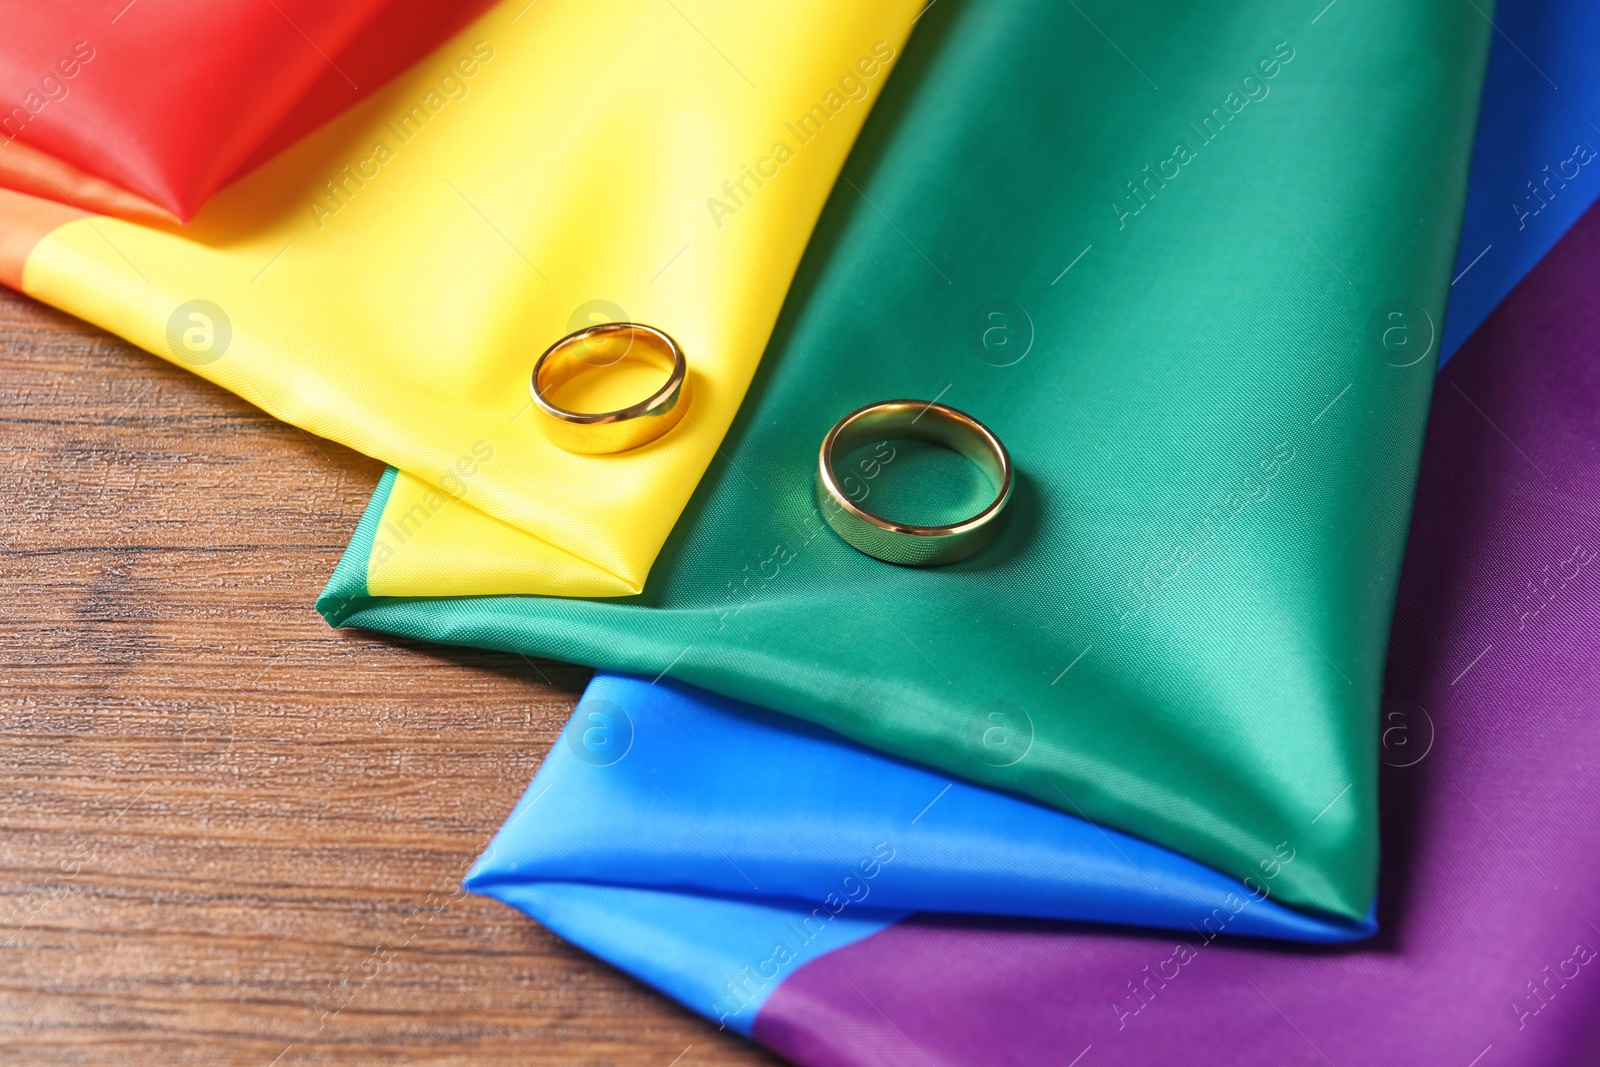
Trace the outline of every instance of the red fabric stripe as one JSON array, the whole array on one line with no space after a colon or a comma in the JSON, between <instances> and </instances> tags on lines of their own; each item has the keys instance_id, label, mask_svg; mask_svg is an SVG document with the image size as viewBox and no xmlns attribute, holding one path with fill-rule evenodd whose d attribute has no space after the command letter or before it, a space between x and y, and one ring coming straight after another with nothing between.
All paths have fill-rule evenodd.
<instances>
[{"instance_id":1,"label":"red fabric stripe","mask_svg":"<svg viewBox=\"0 0 1600 1067\"><path fill-rule=\"evenodd\" d=\"M77 170L106 180L185 220L225 181L286 146L382 84L489 6L487 0L458 5L429 4L423 0L253 0L227 5L194 0L53 0L51 4L6 6L7 31L0 40L0 137L35 147Z\"/></svg>"}]
</instances>

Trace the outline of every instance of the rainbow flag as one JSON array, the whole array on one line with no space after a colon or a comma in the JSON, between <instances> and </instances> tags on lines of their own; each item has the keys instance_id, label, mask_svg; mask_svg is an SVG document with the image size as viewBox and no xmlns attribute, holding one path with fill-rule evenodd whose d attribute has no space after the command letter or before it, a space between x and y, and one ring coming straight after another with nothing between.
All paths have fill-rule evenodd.
<instances>
[{"instance_id":1,"label":"rainbow flag","mask_svg":"<svg viewBox=\"0 0 1600 1067\"><path fill-rule=\"evenodd\" d=\"M1376 890L1378 709L1389 625L1461 216L1490 23L1456 2L1335 7L1320 18L1270 2L1076 9L1036 0L929 7L834 192L748 402L640 594L623 599L439 595L459 571L479 579L471 591L517 590L524 571L513 539L469 536L471 508L408 533L402 523L416 499L404 473L386 480L319 606L332 622L578 661L647 678L663 677L809 721L863 745L1150 842L1240 882L1272 868L1274 901L1351 928L1368 919ZM849 549L817 518L810 491L817 444L838 416L876 398L937 398L978 416L1008 443L1020 474L1010 526L984 554L940 569L894 568ZM927 516L985 490L957 456L908 450L905 476L873 483L892 503L896 485L947 487L955 497L899 499Z\"/></svg>"},{"instance_id":2,"label":"rainbow flag","mask_svg":"<svg viewBox=\"0 0 1600 1067\"><path fill-rule=\"evenodd\" d=\"M1562 160L1585 156L1584 112L1600 91L1590 65L1569 62L1600 41L1600 17L1573 4L1556 8L1503 3L1498 23L1545 67L1503 42L1492 52L1441 364L1452 358L1430 424L1380 717L1385 863L1378 913L1385 928L1373 953L1258 953L1230 935L1328 942L1371 934L1373 925L1280 906L1271 890L1300 857L1289 851L1244 884L1131 836L865 750L815 727L661 679L598 675L556 748L467 883L518 907L699 1011L805 1064L964 1062L1233 1062L1242 1048L1282 1062L1577 1063L1592 1041L1593 1000L1578 983L1600 940L1588 927L1595 844L1582 816L1599 799L1582 768L1595 759L1595 669L1583 649L1600 616L1591 569L1600 556L1599 447L1591 416L1600 387L1586 354L1600 341L1600 321L1588 297L1600 258L1600 218L1592 214L1549 252L1598 191L1592 176L1568 173L1540 228L1529 225L1523 177L1554 151ZM1161 926L1178 936L1131 936L1059 920ZM381 491L362 528L381 514ZM1515 918L1492 920L1515 901Z\"/></svg>"}]
</instances>

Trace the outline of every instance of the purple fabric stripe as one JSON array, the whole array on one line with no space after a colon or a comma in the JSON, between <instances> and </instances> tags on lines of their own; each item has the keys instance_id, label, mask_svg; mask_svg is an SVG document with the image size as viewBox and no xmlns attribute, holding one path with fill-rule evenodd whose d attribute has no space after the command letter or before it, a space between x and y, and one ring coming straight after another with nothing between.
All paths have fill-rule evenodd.
<instances>
[{"instance_id":1,"label":"purple fabric stripe","mask_svg":"<svg viewBox=\"0 0 1600 1067\"><path fill-rule=\"evenodd\" d=\"M1430 425L1386 681L1380 936L1358 949L1277 948L1056 924L983 923L925 918L907 921L805 966L772 995L756 1024L756 1038L807 1067L1164 1064L1391 1064L1487 1067L1600 1064L1600 242L1600 208L1589 212L1477 332L1440 378Z\"/></svg>"}]
</instances>

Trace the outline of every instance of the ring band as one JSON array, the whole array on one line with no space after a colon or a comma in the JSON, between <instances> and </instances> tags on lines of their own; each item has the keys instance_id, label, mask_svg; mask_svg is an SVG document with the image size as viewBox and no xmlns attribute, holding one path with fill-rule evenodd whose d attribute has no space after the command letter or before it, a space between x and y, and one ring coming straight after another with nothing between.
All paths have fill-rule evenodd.
<instances>
[{"instance_id":1,"label":"ring band","mask_svg":"<svg viewBox=\"0 0 1600 1067\"><path fill-rule=\"evenodd\" d=\"M829 526L855 549L886 562L911 566L939 565L965 559L989 545L1004 524L1003 517L1012 492L1013 476L1009 454L999 439L977 419L946 405L914 400L893 400L868 405L846 415L831 429L821 444L815 486L816 499ZM956 523L936 526L918 526L891 521L859 507L841 487L832 460L862 445L888 438L906 438L928 441L956 451L977 465L998 489L992 501L975 515Z\"/></svg>"},{"instance_id":2,"label":"ring band","mask_svg":"<svg viewBox=\"0 0 1600 1067\"><path fill-rule=\"evenodd\" d=\"M544 434L565 451L582 454L606 454L632 450L664 435L680 422L690 402L686 358L678 343L663 331L638 323L606 323L575 331L550 346L536 362L529 386ZM550 394L588 369L612 365L628 359L667 371L667 382L639 403L613 411L592 413L576 412L556 405L548 399Z\"/></svg>"}]
</instances>

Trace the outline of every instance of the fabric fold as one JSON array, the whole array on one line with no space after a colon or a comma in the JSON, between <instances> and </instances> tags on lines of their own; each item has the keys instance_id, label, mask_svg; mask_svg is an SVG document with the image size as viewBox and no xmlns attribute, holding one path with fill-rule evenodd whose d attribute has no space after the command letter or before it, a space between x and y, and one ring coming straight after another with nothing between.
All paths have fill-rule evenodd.
<instances>
[{"instance_id":1,"label":"fabric fold","mask_svg":"<svg viewBox=\"0 0 1600 1067\"><path fill-rule=\"evenodd\" d=\"M1456 266L1452 274L1450 310L1443 332L1441 365L1449 360L1498 304L1600 196L1600 95L1600 67L1591 60L1600 42L1600 6L1570 1L1501 0L1493 11L1500 33L1491 48L1468 189L1468 203Z\"/></svg>"},{"instance_id":2,"label":"fabric fold","mask_svg":"<svg viewBox=\"0 0 1600 1067\"><path fill-rule=\"evenodd\" d=\"M1358 950L1261 951L1235 943L1058 925L920 917L887 927L799 968L763 997L754 1037L804 1067L1066 1062L1093 1046L1081 1063L1233 1065L1245 1049L1254 1062L1529 1067L1593 1063L1600 1054L1599 930L1600 838L1592 813L1600 802L1600 675L1593 652L1600 625L1600 444L1593 414L1600 402L1600 317L1592 295L1600 280L1600 213L1592 209L1482 325L1444 372L1430 426L1395 626L1382 715L1384 858L1379 938Z\"/></svg>"},{"instance_id":3,"label":"fabric fold","mask_svg":"<svg viewBox=\"0 0 1600 1067\"><path fill-rule=\"evenodd\" d=\"M591 683L557 745L465 883L470 890L510 903L698 1010L747 1033L756 1016L754 994L777 975L760 976L759 962L779 955L786 976L798 965L918 911L1063 919L1333 944L1371 936L1375 923L1299 913L1276 903L1268 877L1243 884L1166 850L1063 813L888 759L798 720L715 697L676 683L600 673Z\"/></svg>"},{"instance_id":4,"label":"fabric fold","mask_svg":"<svg viewBox=\"0 0 1600 1067\"><path fill-rule=\"evenodd\" d=\"M146 0L137 6L115 0L74 0L8 10L7 36L0 46L0 186L143 223L187 220L227 180L284 147L363 97L487 9L488 0L441 6L422 0L288 0L272 5L220 5L181 0Z\"/></svg>"},{"instance_id":5,"label":"fabric fold","mask_svg":"<svg viewBox=\"0 0 1600 1067\"><path fill-rule=\"evenodd\" d=\"M328 65L384 9L383 0L282 1L282 5L235 6L165 0L134 6L109 0L71 0L44 5L10 5L5 45L0 48L0 90L6 111L0 122L7 139L21 141L83 172L104 179L180 218L187 218L261 142L317 80Z\"/></svg>"},{"instance_id":6,"label":"fabric fold","mask_svg":"<svg viewBox=\"0 0 1600 1067\"><path fill-rule=\"evenodd\" d=\"M1588 354L1600 340L1600 319L1587 296L1600 263L1600 214L1592 213L1479 331L1447 372L1430 428L1381 714L1385 862L1379 939L1359 952L1252 947L1231 938L1264 920L1279 938L1334 939L1280 924L1269 900L1192 912L1170 933L1015 920L1028 909L1162 926L1138 898L1140 888L1170 892L1185 862L1110 831L1072 843L1062 831L1077 820L956 783L824 736L821 731L660 681L597 675L528 791L468 878L468 887L511 905L695 1010L812 1067L899 1063L1036 1063L1093 1050L1122 1064L1235 1063L1242 1047L1273 1062L1439 1063L1582 1064L1600 1040L1583 972L1596 961L1594 831L1597 674L1589 651L1600 628L1600 437L1591 418L1600 382ZM993 880L972 897L952 891L981 867ZM909 914L931 901L980 914Z\"/></svg>"},{"instance_id":7,"label":"fabric fold","mask_svg":"<svg viewBox=\"0 0 1600 1067\"><path fill-rule=\"evenodd\" d=\"M520 532L551 593L618 596L636 592L741 402L816 218L861 122L887 80L918 8L913 2L747 5L711 0L673 6L642 0L604 0L580 5L502 4L392 82L212 198L182 230L93 216L57 226L32 246L20 271L22 290L186 366L285 420L400 466L425 482L394 526L404 537L433 524L448 502L463 501ZM570 455L544 439L529 413L529 374L539 351L576 328L626 317L665 329L688 351L694 398L683 425L649 447L607 458ZM595 42L604 36L603 78L595 78Z\"/></svg>"},{"instance_id":8,"label":"fabric fold","mask_svg":"<svg viewBox=\"0 0 1600 1067\"><path fill-rule=\"evenodd\" d=\"M1011 1L931 7L848 166L801 271L762 378L640 596L623 601L394 595L427 590L419 566L401 583L378 561L395 502L412 499L400 473L373 502L375 540L358 545L320 603L329 621L677 678L709 691L811 720L861 743L1113 827L1243 880L1287 848L1297 856L1274 890L1285 904L1361 921L1375 890L1377 709L1384 651L1458 228L1488 25L1479 13L1446 3L1338 10L1314 23L1267 3L1112 9ZM821 523L810 497L816 444L837 417L867 401L907 395L941 399L981 418L1008 443L1020 474L1010 527L989 550L961 564L930 570L898 569L852 552ZM513 554L505 541L445 545L421 529L428 559L488 573ZM871 489L894 497L892 465Z\"/></svg>"},{"instance_id":9,"label":"fabric fold","mask_svg":"<svg viewBox=\"0 0 1600 1067\"><path fill-rule=\"evenodd\" d=\"M17 192L72 208L77 213L104 214L146 223L176 223L181 221L177 216L153 202L19 141L6 142L0 154L0 189ZM16 225L12 212L8 209L4 217L9 229ZM37 241L37 237L23 249L22 260ZM21 283L7 280L6 284L16 289Z\"/></svg>"}]
</instances>

